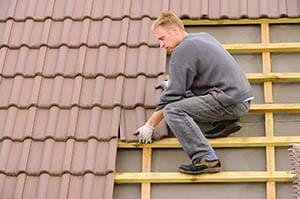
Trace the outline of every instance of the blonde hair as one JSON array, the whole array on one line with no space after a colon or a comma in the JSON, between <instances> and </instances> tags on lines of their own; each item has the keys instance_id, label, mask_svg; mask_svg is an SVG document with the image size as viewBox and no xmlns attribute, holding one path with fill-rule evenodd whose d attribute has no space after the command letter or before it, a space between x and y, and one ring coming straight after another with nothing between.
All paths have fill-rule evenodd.
<instances>
[{"instance_id":1,"label":"blonde hair","mask_svg":"<svg viewBox=\"0 0 300 199\"><path fill-rule=\"evenodd\" d=\"M183 23L173 12L169 11L163 11L160 15L153 23L151 27L151 30L153 33L158 26L168 27L172 25L174 25L183 31L185 31Z\"/></svg>"}]
</instances>

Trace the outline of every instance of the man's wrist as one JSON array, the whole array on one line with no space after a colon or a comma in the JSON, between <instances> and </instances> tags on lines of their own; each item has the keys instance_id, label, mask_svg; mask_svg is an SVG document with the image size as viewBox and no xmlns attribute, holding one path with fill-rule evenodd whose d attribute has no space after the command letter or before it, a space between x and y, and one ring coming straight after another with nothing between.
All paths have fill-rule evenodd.
<instances>
[{"instance_id":1,"label":"man's wrist","mask_svg":"<svg viewBox=\"0 0 300 199\"><path fill-rule=\"evenodd\" d=\"M156 129L154 127L147 122L146 124L145 122L145 126L153 130Z\"/></svg>"}]
</instances>

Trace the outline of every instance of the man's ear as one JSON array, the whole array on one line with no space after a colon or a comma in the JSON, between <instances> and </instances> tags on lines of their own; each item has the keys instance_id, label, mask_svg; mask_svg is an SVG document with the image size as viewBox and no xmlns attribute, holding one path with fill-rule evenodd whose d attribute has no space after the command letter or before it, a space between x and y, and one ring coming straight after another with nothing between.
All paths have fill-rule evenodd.
<instances>
[{"instance_id":1,"label":"man's ear","mask_svg":"<svg viewBox=\"0 0 300 199\"><path fill-rule=\"evenodd\" d=\"M171 27L170 25L169 32L173 35L177 35L179 32L178 27L177 27L173 25Z\"/></svg>"}]
</instances>

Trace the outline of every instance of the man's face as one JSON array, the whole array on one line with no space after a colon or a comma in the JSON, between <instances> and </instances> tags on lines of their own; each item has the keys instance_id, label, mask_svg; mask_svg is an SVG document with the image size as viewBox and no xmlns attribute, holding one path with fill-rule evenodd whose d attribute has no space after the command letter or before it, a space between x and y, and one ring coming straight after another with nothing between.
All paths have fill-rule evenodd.
<instances>
[{"instance_id":1,"label":"man's face","mask_svg":"<svg viewBox=\"0 0 300 199\"><path fill-rule=\"evenodd\" d=\"M157 39L158 39L160 46L160 47L165 49L169 52L173 50L180 42L179 38L178 37L178 29L177 31L176 27L171 27L167 28L162 26L158 26L154 31L154 34Z\"/></svg>"}]
</instances>

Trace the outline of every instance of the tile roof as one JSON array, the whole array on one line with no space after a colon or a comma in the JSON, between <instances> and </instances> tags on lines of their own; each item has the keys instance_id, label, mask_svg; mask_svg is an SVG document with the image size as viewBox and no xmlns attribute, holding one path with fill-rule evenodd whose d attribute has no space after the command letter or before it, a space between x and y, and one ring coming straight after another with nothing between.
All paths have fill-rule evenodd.
<instances>
[{"instance_id":1,"label":"tile roof","mask_svg":"<svg viewBox=\"0 0 300 199\"><path fill-rule=\"evenodd\" d=\"M295 176L295 178L293 182L293 196L295 199L299 199L300 197L300 181L299 183L300 175L300 166L299 162L300 157L299 152L300 154L300 145L298 144L293 144L295 145L290 145L288 150L288 154L289 158L290 166L292 172Z\"/></svg>"},{"instance_id":2,"label":"tile roof","mask_svg":"<svg viewBox=\"0 0 300 199\"><path fill-rule=\"evenodd\" d=\"M213 19L226 18L256 18L267 17L271 18L288 17L299 17L300 13L300 7L299 0L291 0L287 1L277 0L156 0L154 4L151 0L89 0L85 1L81 0L63 0L59 1L55 0L12 0L7 3L1 2L0 11L0 21L4 21L11 19L22 21L26 19L32 19L43 22L46 19L59 20L61 21L68 18L74 20L80 21L86 18L97 20L107 18L119 20L128 17L132 19L139 19L146 17L154 19L159 15L160 11L169 9L173 11L182 18L190 18L194 19L207 18Z\"/></svg>"},{"instance_id":3,"label":"tile roof","mask_svg":"<svg viewBox=\"0 0 300 199\"><path fill-rule=\"evenodd\" d=\"M199 0L170 0L169 9L175 12L179 16L183 18L189 18L193 19L206 18L212 19L229 18L233 19L246 18L259 18L266 17L270 18L289 17L300 17L300 5L298 0L291 0L287 1L277 0Z\"/></svg>"},{"instance_id":4,"label":"tile roof","mask_svg":"<svg viewBox=\"0 0 300 199\"><path fill-rule=\"evenodd\" d=\"M161 91L153 89L156 84L163 81L166 68L166 55L164 50L159 50L157 42L149 30L152 23L162 10L170 9L183 18L225 18L288 17L298 17L300 4L298 0L284 1L234 0L223 1L169 0L159 0L155 1L145 0L16 0L8 1L0 0L0 175L0 198L22 198L27 199L46 198L112 198L117 142L117 138L128 141L136 139L131 133L144 123L153 110ZM157 129L162 132L166 132L166 126L162 125Z\"/></svg>"}]
</instances>

